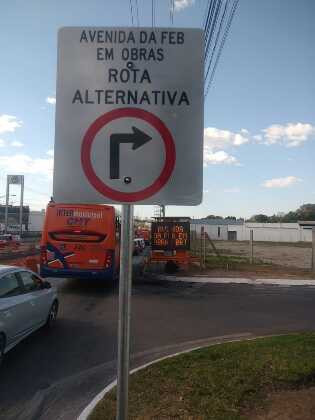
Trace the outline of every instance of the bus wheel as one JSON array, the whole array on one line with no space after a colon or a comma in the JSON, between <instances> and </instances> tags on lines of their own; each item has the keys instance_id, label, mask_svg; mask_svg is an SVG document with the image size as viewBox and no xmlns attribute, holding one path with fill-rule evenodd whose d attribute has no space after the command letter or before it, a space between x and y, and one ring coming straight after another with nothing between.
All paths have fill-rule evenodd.
<instances>
[{"instance_id":1,"label":"bus wheel","mask_svg":"<svg viewBox=\"0 0 315 420\"><path fill-rule=\"evenodd\" d=\"M46 323L46 325L48 328L52 328L55 324L57 319L58 311L58 302L55 300L52 305L49 312Z\"/></svg>"}]
</instances>

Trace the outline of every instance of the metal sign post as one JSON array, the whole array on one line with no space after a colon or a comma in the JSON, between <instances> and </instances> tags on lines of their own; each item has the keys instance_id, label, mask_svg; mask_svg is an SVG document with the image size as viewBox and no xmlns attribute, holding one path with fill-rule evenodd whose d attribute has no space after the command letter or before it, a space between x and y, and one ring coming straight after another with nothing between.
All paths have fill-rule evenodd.
<instances>
[{"instance_id":1,"label":"metal sign post","mask_svg":"<svg viewBox=\"0 0 315 420\"><path fill-rule=\"evenodd\" d=\"M6 196L5 214L5 233L7 233L8 227L8 215L9 197L9 184L10 186L9 180L9 176L7 176Z\"/></svg>"},{"instance_id":2,"label":"metal sign post","mask_svg":"<svg viewBox=\"0 0 315 420\"><path fill-rule=\"evenodd\" d=\"M23 227L22 228L23 220L23 209L24 191L24 176L21 176L20 179L21 184L20 195L20 208L19 219L19 223L20 237L22 237Z\"/></svg>"},{"instance_id":3,"label":"metal sign post","mask_svg":"<svg viewBox=\"0 0 315 420\"><path fill-rule=\"evenodd\" d=\"M58 32L58 68L56 98L56 112L53 194L55 202L122 204L122 223L119 300L118 377L118 408L117 419L126 420L128 415L128 386L130 341L130 311L133 208L133 204L156 205L198 205L202 202L203 157L204 43L203 31L196 28L64 27ZM177 69L181 69L179 78Z\"/></svg>"},{"instance_id":4,"label":"metal sign post","mask_svg":"<svg viewBox=\"0 0 315 420\"><path fill-rule=\"evenodd\" d=\"M118 351L117 404L117 420L127 420L128 416L128 393L129 371L130 347L130 324L131 302L132 270L132 260L133 222L133 205L122 205L122 221L120 259L119 297Z\"/></svg>"},{"instance_id":5,"label":"metal sign post","mask_svg":"<svg viewBox=\"0 0 315 420\"><path fill-rule=\"evenodd\" d=\"M6 197L5 216L5 233L7 233L8 229L8 210L9 206L10 190L10 186L11 184L16 185L20 185L20 215L19 219L20 223L20 235L22 232L22 221L23 207L24 185L24 175L7 175Z\"/></svg>"}]
</instances>

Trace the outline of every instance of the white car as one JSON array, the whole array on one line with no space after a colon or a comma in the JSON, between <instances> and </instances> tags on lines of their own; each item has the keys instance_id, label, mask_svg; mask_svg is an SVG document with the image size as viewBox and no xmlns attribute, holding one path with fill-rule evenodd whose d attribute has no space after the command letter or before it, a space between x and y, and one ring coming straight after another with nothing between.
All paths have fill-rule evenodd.
<instances>
[{"instance_id":1,"label":"white car","mask_svg":"<svg viewBox=\"0 0 315 420\"><path fill-rule=\"evenodd\" d=\"M46 324L49 327L53 326L57 318L59 303L56 289L52 287L50 283L44 280L39 276L30 270L18 267L6 266L0 266L0 365L2 361L5 353L11 349L22 340L36 330Z\"/></svg>"}]
</instances>

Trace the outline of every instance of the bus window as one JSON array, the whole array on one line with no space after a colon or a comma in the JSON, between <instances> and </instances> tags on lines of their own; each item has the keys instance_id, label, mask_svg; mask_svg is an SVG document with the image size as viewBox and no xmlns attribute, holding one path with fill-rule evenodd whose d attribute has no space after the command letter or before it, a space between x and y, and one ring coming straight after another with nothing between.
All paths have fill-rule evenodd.
<instances>
[{"instance_id":1,"label":"bus window","mask_svg":"<svg viewBox=\"0 0 315 420\"><path fill-rule=\"evenodd\" d=\"M117 235L117 218L114 207L103 205L85 205L48 203L41 242L40 272L43 277L64 277L110 279L115 278L119 260L119 235Z\"/></svg>"}]
</instances>

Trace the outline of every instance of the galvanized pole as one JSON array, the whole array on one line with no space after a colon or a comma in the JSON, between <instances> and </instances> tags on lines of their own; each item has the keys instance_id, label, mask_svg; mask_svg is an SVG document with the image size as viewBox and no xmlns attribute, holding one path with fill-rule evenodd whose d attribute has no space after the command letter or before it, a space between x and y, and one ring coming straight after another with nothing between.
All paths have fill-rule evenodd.
<instances>
[{"instance_id":1,"label":"galvanized pole","mask_svg":"<svg viewBox=\"0 0 315 420\"><path fill-rule=\"evenodd\" d=\"M7 180L6 193L6 197L5 214L5 233L7 233L8 227L8 214L9 196L9 177L7 174Z\"/></svg>"},{"instance_id":2,"label":"galvanized pole","mask_svg":"<svg viewBox=\"0 0 315 420\"><path fill-rule=\"evenodd\" d=\"M315 228L313 225L312 230L312 270L315 274Z\"/></svg>"},{"instance_id":3,"label":"galvanized pole","mask_svg":"<svg viewBox=\"0 0 315 420\"><path fill-rule=\"evenodd\" d=\"M253 264L253 229L251 229L250 232L250 264Z\"/></svg>"},{"instance_id":4,"label":"galvanized pole","mask_svg":"<svg viewBox=\"0 0 315 420\"><path fill-rule=\"evenodd\" d=\"M128 392L129 372L130 350L130 325L131 303L132 269L133 215L133 205L122 205L122 228L121 235L120 258L119 298L119 314L118 337L118 349L117 402L117 420L128 420Z\"/></svg>"},{"instance_id":5,"label":"galvanized pole","mask_svg":"<svg viewBox=\"0 0 315 420\"><path fill-rule=\"evenodd\" d=\"M20 179L21 179L21 185L20 183L21 188L20 197L20 212L19 216L20 232L20 239L22 236L23 227L22 229L23 217L23 209L24 191L24 176L22 175Z\"/></svg>"}]
</instances>

